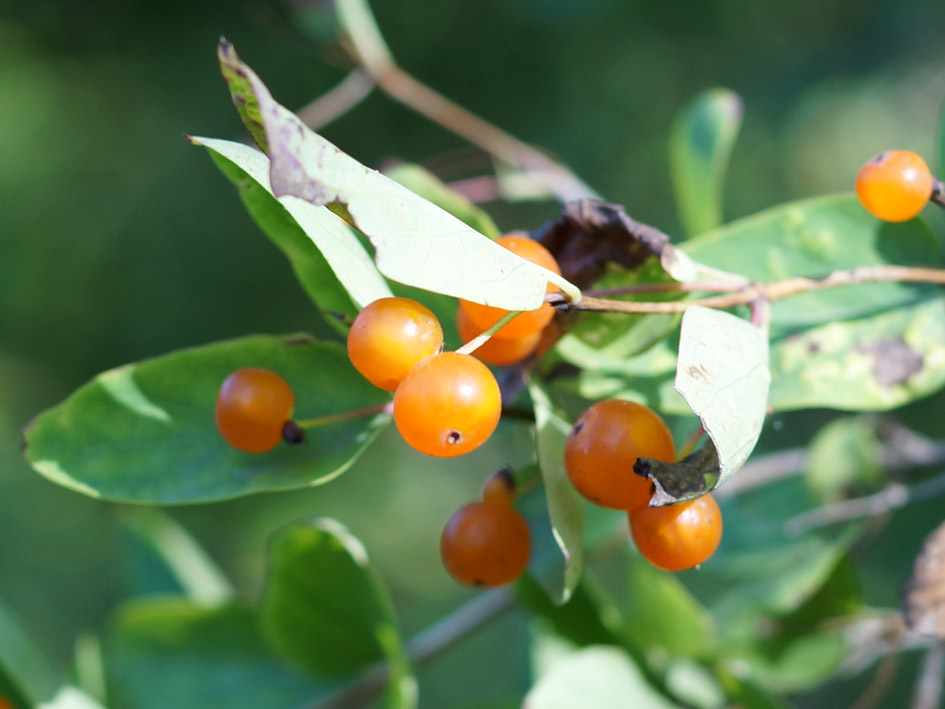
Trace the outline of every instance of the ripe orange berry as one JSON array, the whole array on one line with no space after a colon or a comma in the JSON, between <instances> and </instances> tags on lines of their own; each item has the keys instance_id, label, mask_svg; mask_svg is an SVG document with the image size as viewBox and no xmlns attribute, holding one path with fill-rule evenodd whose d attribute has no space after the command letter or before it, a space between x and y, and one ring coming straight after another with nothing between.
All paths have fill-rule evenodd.
<instances>
[{"instance_id":1,"label":"ripe orange berry","mask_svg":"<svg viewBox=\"0 0 945 709\"><path fill-rule=\"evenodd\" d=\"M608 508L632 511L647 506L652 493L650 481L634 472L632 467L640 456L670 462L675 458L674 443L670 432L658 414L643 405L628 401L612 399L598 402L587 409L576 421L565 445L565 467L571 482L581 495L592 502Z\"/></svg>"},{"instance_id":2,"label":"ripe orange berry","mask_svg":"<svg viewBox=\"0 0 945 709\"><path fill-rule=\"evenodd\" d=\"M497 586L513 581L522 574L528 563L531 551L530 532L524 517L512 506L491 504L484 502L474 502L463 507L454 513L446 525L441 536L440 547L441 558L448 572L457 580L463 583L476 586Z\"/></svg>"},{"instance_id":3,"label":"ripe orange berry","mask_svg":"<svg viewBox=\"0 0 945 709\"><path fill-rule=\"evenodd\" d=\"M856 193L863 207L877 218L891 222L905 221L918 215L932 196L934 179L925 161L914 152L903 150L888 150L873 158L861 168L856 181Z\"/></svg>"},{"instance_id":4,"label":"ripe orange berry","mask_svg":"<svg viewBox=\"0 0 945 709\"><path fill-rule=\"evenodd\" d=\"M693 500L678 504L659 507L648 507L628 514L632 537L639 551L653 565L668 571L676 571L693 567L707 560L717 550L722 534L722 516L718 505L711 495L707 494Z\"/></svg>"},{"instance_id":5,"label":"ripe orange berry","mask_svg":"<svg viewBox=\"0 0 945 709\"><path fill-rule=\"evenodd\" d=\"M282 439L283 427L290 419L294 406L294 395L288 384L278 375L270 370L255 368L246 368L235 371L226 378L221 386L215 406L215 419L218 430L223 438L232 446L244 452L257 453L272 450Z\"/></svg>"},{"instance_id":6,"label":"ripe orange berry","mask_svg":"<svg viewBox=\"0 0 945 709\"><path fill-rule=\"evenodd\" d=\"M506 235L496 240L496 242L524 259L550 270L560 275L560 269L554 257L539 243L524 236ZM554 316L555 310L551 305L545 304L536 310L526 311L517 316L498 331L497 335L506 338L516 338L540 332ZM481 332L492 325L509 311L460 299L460 306L466 312L470 319ZM549 283L547 292L556 291L556 286Z\"/></svg>"},{"instance_id":7,"label":"ripe orange berry","mask_svg":"<svg viewBox=\"0 0 945 709\"><path fill-rule=\"evenodd\" d=\"M6 698L0 695L0 709L15 709L14 704Z\"/></svg>"},{"instance_id":8,"label":"ripe orange berry","mask_svg":"<svg viewBox=\"0 0 945 709\"><path fill-rule=\"evenodd\" d=\"M394 392L405 375L420 361L440 351L443 345L443 333L440 323L430 310L414 300L398 297L389 297L373 301L360 311L350 330L346 341L349 358L354 366L366 379L379 388Z\"/></svg>"},{"instance_id":9,"label":"ripe orange berry","mask_svg":"<svg viewBox=\"0 0 945 709\"><path fill-rule=\"evenodd\" d=\"M501 413L501 392L494 376L484 364L472 356L446 351L421 362L409 372L395 392L393 403L394 421L403 438L418 451L437 457L453 457L472 451L486 441L497 426Z\"/></svg>"},{"instance_id":10,"label":"ripe orange berry","mask_svg":"<svg viewBox=\"0 0 945 709\"><path fill-rule=\"evenodd\" d=\"M488 478L483 485L481 495L482 501L489 504L512 505L515 499L515 481L509 469L503 468Z\"/></svg>"},{"instance_id":11,"label":"ripe orange berry","mask_svg":"<svg viewBox=\"0 0 945 709\"><path fill-rule=\"evenodd\" d=\"M499 366L504 366L517 363L527 358L537 348L543 332L539 331L529 335L513 338L494 336L484 344L476 349L472 354L479 359L487 363ZM456 321L458 333L462 342L467 343L483 331L471 321L465 309L459 307Z\"/></svg>"}]
</instances>

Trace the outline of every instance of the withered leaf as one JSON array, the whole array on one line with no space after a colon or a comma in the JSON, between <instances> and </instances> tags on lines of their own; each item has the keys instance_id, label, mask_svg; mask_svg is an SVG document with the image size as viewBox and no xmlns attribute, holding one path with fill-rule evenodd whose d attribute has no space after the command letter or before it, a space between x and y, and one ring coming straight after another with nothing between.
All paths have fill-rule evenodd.
<instances>
[{"instance_id":1,"label":"withered leaf","mask_svg":"<svg viewBox=\"0 0 945 709\"><path fill-rule=\"evenodd\" d=\"M945 638L945 522L942 522L926 540L915 562L912 573L902 588L902 608L906 623L910 630L919 634Z\"/></svg>"}]
</instances>

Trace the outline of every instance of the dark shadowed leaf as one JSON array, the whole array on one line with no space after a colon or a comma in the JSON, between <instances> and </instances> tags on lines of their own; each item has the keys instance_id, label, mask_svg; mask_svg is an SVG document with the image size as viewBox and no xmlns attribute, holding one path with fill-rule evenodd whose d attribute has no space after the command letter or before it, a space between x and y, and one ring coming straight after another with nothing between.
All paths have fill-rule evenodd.
<instances>
[{"instance_id":1,"label":"dark shadowed leaf","mask_svg":"<svg viewBox=\"0 0 945 709\"><path fill-rule=\"evenodd\" d=\"M313 677L293 667L270 651L261 637L255 610L240 606L205 607L180 599L136 600L120 608L113 621L105 643L106 672L114 705L143 709L212 709L259 709L263 707L292 707L308 705L334 688L337 683Z\"/></svg>"},{"instance_id":2,"label":"dark shadowed leaf","mask_svg":"<svg viewBox=\"0 0 945 709\"><path fill-rule=\"evenodd\" d=\"M308 430L306 442L298 446L283 444L265 454L245 454L231 447L220 438L214 422L214 405L221 382L234 370L244 367L264 367L279 373L295 392L295 415L300 418L312 418L383 405L390 396L367 383L350 364L344 346L301 334L288 336L254 336L185 350L102 373L60 405L39 415L25 430L26 456L36 470L55 482L93 497L153 504L189 503L230 498L255 492L293 488L323 483L344 472L390 418L382 414L365 416Z\"/></svg>"},{"instance_id":3,"label":"dark shadowed leaf","mask_svg":"<svg viewBox=\"0 0 945 709\"><path fill-rule=\"evenodd\" d=\"M724 180L731 152L741 124L743 105L738 95L728 89L716 88L700 93L677 117L672 128L669 145L670 166L673 186L680 218L687 234L692 236L705 232L722 224L722 199Z\"/></svg>"},{"instance_id":4,"label":"dark shadowed leaf","mask_svg":"<svg viewBox=\"0 0 945 709\"><path fill-rule=\"evenodd\" d=\"M369 561L362 544L335 521L322 519L303 525L295 525L276 534L270 547L270 566L261 609L261 617L266 636L280 653L313 672L323 675L337 675L351 673L385 657L391 664L395 693L402 697L402 705L407 706L413 691L413 684L387 592Z\"/></svg>"}]
</instances>

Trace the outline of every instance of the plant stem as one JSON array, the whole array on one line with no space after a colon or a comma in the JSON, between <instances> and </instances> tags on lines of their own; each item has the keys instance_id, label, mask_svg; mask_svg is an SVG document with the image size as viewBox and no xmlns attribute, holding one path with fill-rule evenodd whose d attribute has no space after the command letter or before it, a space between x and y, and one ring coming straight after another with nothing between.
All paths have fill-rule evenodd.
<instances>
[{"instance_id":1,"label":"plant stem","mask_svg":"<svg viewBox=\"0 0 945 709\"><path fill-rule=\"evenodd\" d=\"M500 329L503 327L515 317L525 311L510 311L503 316L487 329L456 350L457 354L470 354L483 345Z\"/></svg>"},{"instance_id":2,"label":"plant stem","mask_svg":"<svg viewBox=\"0 0 945 709\"><path fill-rule=\"evenodd\" d=\"M586 296L578 303L569 303L563 296L549 297L549 301L558 307L582 310L644 314L684 312L688 308L695 305L722 309L751 304L759 300L775 301L801 294L835 287L883 282L905 282L945 284L945 269L939 269L890 265L880 265L838 270L819 278L798 277L770 283L748 285L736 292L689 301L649 302L620 301Z\"/></svg>"},{"instance_id":3,"label":"plant stem","mask_svg":"<svg viewBox=\"0 0 945 709\"><path fill-rule=\"evenodd\" d=\"M368 96L376 85L370 74L361 68L352 71L336 86L312 101L297 112L298 117L313 130L317 130L340 117L350 110Z\"/></svg>"},{"instance_id":4,"label":"plant stem","mask_svg":"<svg viewBox=\"0 0 945 709\"><path fill-rule=\"evenodd\" d=\"M361 0L340 0L337 6L349 35L350 43L346 48L354 59L368 72L379 87L389 96L441 126L485 150L497 158L527 173L561 201L567 201L585 198L599 198L596 192L584 183L567 167L481 118L421 83L397 65L379 30L367 4Z\"/></svg>"},{"instance_id":5,"label":"plant stem","mask_svg":"<svg viewBox=\"0 0 945 709\"><path fill-rule=\"evenodd\" d=\"M945 209L945 183L939 180L935 180L933 184L933 189L930 201Z\"/></svg>"},{"instance_id":6,"label":"plant stem","mask_svg":"<svg viewBox=\"0 0 945 709\"><path fill-rule=\"evenodd\" d=\"M690 455L694 451L705 434L705 430L701 422L696 429L687 439L681 448L676 452L676 460L679 461Z\"/></svg>"},{"instance_id":7,"label":"plant stem","mask_svg":"<svg viewBox=\"0 0 945 709\"><path fill-rule=\"evenodd\" d=\"M373 415L381 413L392 413L392 401L387 403L373 406L310 419L300 420L296 420L295 423L300 429L311 429L356 418Z\"/></svg>"},{"instance_id":8,"label":"plant stem","mask_svg":"<svg viewBox=\"0 0 945 709\"><path fill-rule=\"evenodd\" d=\"M407 644L407 654L412 665L421 665L513 607L516 601L508 588L501 588L480 594L455 611L416 635ZM313 705L313 709L349 709L366 706L382 691L389 678L389 670L386 661L375 665L360 675L356 680L328 698Z\"/></svg>"},{"instance_id":9,"label":"plant stem","mask_svg":"<svg viewBox=\"0 0 945 709\"><path fill-rule=\"evenodd\" d=\"M662 292L728 292L737 291L744 287L744 284L736 283L729 281L707 281L703 282L692 282L688 283L678 282L643 284L601 289L583 290L584 296L602 297L627 294Z\"/></svg>"}]
</instances>

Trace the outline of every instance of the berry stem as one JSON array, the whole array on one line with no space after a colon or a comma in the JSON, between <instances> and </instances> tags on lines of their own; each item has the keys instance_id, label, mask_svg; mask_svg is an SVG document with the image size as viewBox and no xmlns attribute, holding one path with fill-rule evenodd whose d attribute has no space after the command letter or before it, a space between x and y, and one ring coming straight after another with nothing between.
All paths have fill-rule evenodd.
<instances>
[{"instance_id":1,"label":"berry stem","mask_svg":"<svg viewBox=\"0 0 945 709\"><path fill-rule=\"evenodd\" d=\"M943 208L945 208L945 183L936 179L933 183L933 190L930 199L930 201Z\"/></svg>"},{"instance_id":2,"label":"berry stem","mask_svg":"<svg viewBox=\"0 0 945 709\"><path fill-rule=\"evenodd\" d=\"M294 422L298 428L307 430L323 426L356 418L373 415L381 413L391 413L393 409L392 402L383 404L310 419L298 420Z\"/></svg>"},{"instance_id":3,"label":"berry stem","mask_svg":"<svg viewBox=\"0 0 945 709\"><path fill-rule=\"evenodd\" d=\"M706 281L685 283L679 282L644 284L611 288L586 290L582 291L585 296L602 297L627 294L642 293L669 292L728 292L737 291L745 286L744 284L728 281Z\"/></svg>"},{"instance_id":4,"label":"berry stem","mask_svg":"<svg viewBox=\"0 0 945 709\"><path fill-rule=\"evenodd\" d=\"M510 311L499 319L494 324L471 340L456 350L456 354L462 354L466 355L470 354L486 343L493 334L503 327L515 317L524 311Z\"/></svg>"}]
</instances>

